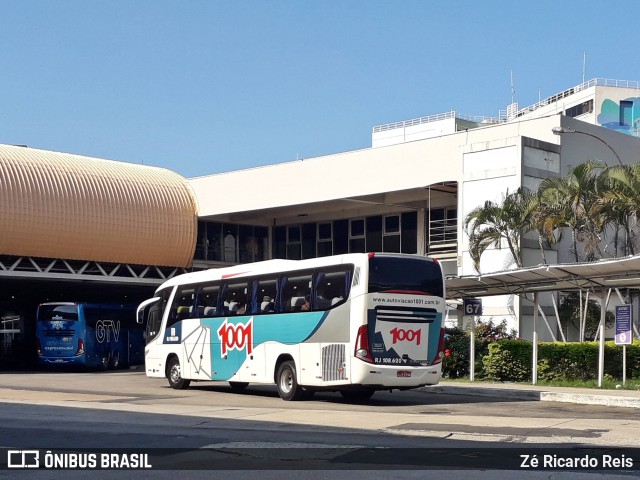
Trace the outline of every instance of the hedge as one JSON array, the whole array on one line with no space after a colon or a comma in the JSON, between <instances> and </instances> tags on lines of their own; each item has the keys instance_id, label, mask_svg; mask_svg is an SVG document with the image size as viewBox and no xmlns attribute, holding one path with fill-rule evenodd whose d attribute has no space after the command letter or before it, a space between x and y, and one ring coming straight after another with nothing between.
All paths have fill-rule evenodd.
<instances>
[{"instance_id":1,"label":"hedge","mask_svg":"<svg viewBox=\"0 0 640 480\"><path fill-rule=\"evenodd\" d=\"M538 380L591 380L597 378L598 372L599 342L566 343L548 342L540 342L538 348ZM527 381L531 379L532 352L533 354L532 342L521 340L500 340L488 345L488 353L482 357L483 373L485 378L496 381ZM610 341L605 343L604 374L610 378L617 379L622 378L623 348ZM633 344L627 346L627 378L640 378L640 340L635 340Z\"/></svg>"},{"instance_id":2,"label":"hedge","mask_svg":"<svg viewBox=\"0 0 640 480\"><path fill-rule=\"evenodd\" d=\"M469 375L470 339L470 333L458 327L449 327L445 329L445 355L443 359L443 376L446 378L459 378ZM489 345L498 340L516 338L515 332L508 332L506 322L495 323L491 320L485 323L479 323L476 328L475 359L475 371L477 376L481 377L484 376L482 358L489 353Z\"/></svg>"}]
</instances>

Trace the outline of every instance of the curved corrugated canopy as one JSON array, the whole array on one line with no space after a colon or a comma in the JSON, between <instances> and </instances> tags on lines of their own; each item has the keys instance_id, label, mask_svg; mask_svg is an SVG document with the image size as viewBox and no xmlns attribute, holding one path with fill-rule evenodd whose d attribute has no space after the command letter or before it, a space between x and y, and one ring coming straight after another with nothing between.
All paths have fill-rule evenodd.
<instances>
[{"instance_id":1,"label":"curved corrugated canopy","mask_svg":"<svg viewBox=\"0 0 640 480\"><path fill-rule=\"evenodd\" d=\"M197 209L195 197L185 178L165 169L21 147L0 145L0 254L164 266L188 267L192 261L197 235Z\"/></svg>"}]
</instances>

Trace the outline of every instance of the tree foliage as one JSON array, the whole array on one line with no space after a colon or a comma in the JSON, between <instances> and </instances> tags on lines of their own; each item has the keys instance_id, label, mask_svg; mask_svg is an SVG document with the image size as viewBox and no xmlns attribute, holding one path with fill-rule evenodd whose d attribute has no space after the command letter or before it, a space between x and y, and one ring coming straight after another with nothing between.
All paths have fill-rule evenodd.
<instances>
[{"instance_id":1,"label":"tree foliage","mask_svg":"<svg viewBox=\"0 0 640 480\"><path fill-rule=\"evenodd\" d=\"M537 204L533 195L526 187L522 187L511 194L507 193L500 203L489 201L474 209L466 216L464 225L469 235L470 254L474 262L474 266L479 272L481 255L488 248L492 246L500 250L505 242L517 266L522 267L521 251L519 246L522 236L533 228L532 218L536 210Z\"/></svg>"},{"instance_id":2,"label":"tree foliage","mask_svg":"<svg viewBox=\"0 0 640 480\"><path fill-rule=\"evenodd\" d=\"M566 324L571 324L576 330L581 331L581 319L580 314L584 315L584 310L586 307L586 319L584 323L584 339L589 340L595 340L598 332L598 327L600 322L601 310L600 303L593 300L588 301L588 306L584 301L581 309L579 292L571 292L563 298L560 304L558 311L561 324L566 328ZM605 325L608 329L613 326L615 319L613 312L605 312Z\"/></svg>"},{"instance_id":3,"label":"tree foliage","mask_svg":"<svg viewBox=\"0 0 640 480\"><path fill-rule=\"evenodd\" d=\"M640 213L640 164L609 167L600 162L588 161L571 168L565 176L548 178L542 181L535 193L523 187L512 193L507 191L500 202L488 201L469 212L465 218L464 226L469 236L469 251L476 270L480 273L480 258L488 248L508 248L517 267L523 266L521 245L523 236L535 231L544 262L544 249L556 244L564 235L570 235L571 243L570 250L576 262L634 254L638 251L638 221Z\"/></svg>"}]
</instances>

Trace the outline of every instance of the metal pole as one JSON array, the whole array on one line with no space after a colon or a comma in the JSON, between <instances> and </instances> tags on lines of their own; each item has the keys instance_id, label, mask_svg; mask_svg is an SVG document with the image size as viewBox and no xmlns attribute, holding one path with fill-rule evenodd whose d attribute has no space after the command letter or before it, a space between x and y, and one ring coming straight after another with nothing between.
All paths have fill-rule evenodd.
<instances>
[{"instance_id":1,"label":"metal pole","mask_svg":"<svg viewBox=\"0 0 640 480\"><path fill-rule=\"evenodd\" d=\"M532 384L535 385L537 384L537 374L538 352L538 336L537 329L538 309L539 303L538 298L538 294L536 291L534 294L534 308L533 331L533 341L532 348L533 346L532 365Z\"/></svg>"},{"instance_id":2,"label":"metal pole","mask_svg":"<svg viewBox=\"0 0 640 480\"><path fill-rule=\"evenodd\" d=\"M600 303L601 311L599 329L599 348L598 371L598 387L602 387L604 372L604 349L605 345L604 340L604 332L606 308L605 303L605 294L604 289L601 293Z\"/></svg>"},{"instance_id":3,"label":"metal pole","mask_svg":"<svg viewBox=\"0 0 640 480\"><path fill-rule=\"evenodd\" d=\"M473 382L475 378L475 333L476 327L475 316L471 316L471 320L470 341L470 357L469 362L470 381Z\"/></svg>"},{"instance_id":4,"label":"metal pole","mask_svg":"<svg viewBox=\"0 0 640 480\"><path fill-rule=\"evenodd\" d=\"M626 384L626 344L623 344L623 371L622 378L623 386L627 385Z\"/></svg>"}]
</instances>

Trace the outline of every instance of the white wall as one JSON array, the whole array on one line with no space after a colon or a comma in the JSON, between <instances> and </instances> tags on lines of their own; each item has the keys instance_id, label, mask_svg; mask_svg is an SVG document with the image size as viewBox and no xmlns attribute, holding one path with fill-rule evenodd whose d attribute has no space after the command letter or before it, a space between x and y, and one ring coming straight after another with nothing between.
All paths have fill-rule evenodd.
<instances>
[{"instance_id":1,"label":"white wall","mask_svg":"<svg viewBox=\"0 0 640 480\"><path fill-rule=\"evenodd\" d=\"M436 183L455 180L461 176L460 163L456 157L451 158L451 152L457 152L458 145L454 135L372 149L361 150L215 175L189 179L199 201L199 216L250 211L267 208L302 204L423 187Z\"/></svg>"},{"instance_id":2,"label":"white wall","mask_svg":"<svg viewBox=\"0 0 640 480\"><path fill-rule=\"evenodd\" d=\"M384 147L366 149L262 167L188 179L199 201L199 217L251 211L275 207L303 204L422 187L445 181L461 181L463 174L463 153L480 152L484 150L515 145L520 134L548 141L557 141L551 132L551 127L559 124L559 120L552 118L544 118L524 122L494 125L422 140ZM493 166L492 159L487 157L486 164L490 170L515 167Z\"/></svg>"}]
</instances>

